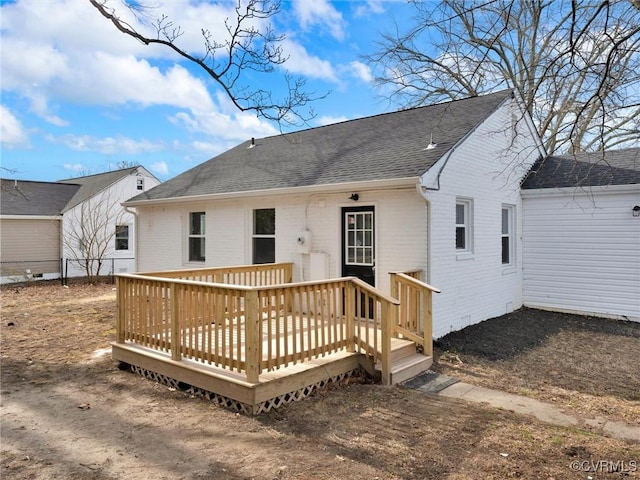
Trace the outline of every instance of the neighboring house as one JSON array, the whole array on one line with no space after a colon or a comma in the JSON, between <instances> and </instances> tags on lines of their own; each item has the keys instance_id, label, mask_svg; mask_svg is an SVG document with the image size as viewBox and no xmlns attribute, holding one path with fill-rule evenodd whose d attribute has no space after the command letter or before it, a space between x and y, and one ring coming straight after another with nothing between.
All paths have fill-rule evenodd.
<instances>
[{"instance_id":1,"label":"neighboring house","mask_svg":"<svg viewBox=\"0 0 640 480\"><path fill-rule=\"evenodd\" d=\"M523 185L524 221L523 231L524 239L524 304L531 307L636 320L640 320L640 147L622 150L562 156L551 156L535 164Z\"/></svg>"},{"instance_id":2,"label":"neighboring house","mask_svg":"<svg viewBox=\"0 0 640 480\"><path fill-rule=\"evenodd\" d=\"M295 262L295 281L356 275L388 293L390 272L420 270L422 279L443 290L434 300L434 337L440 337L448 332L522 307L522 212L520 185L530 166L545 154L530 119L510 90L489 95L359 119L277 136L250 140L124 203L137 211L138 239L137 270L144 271L273 262Z\"/></svg>"},{"instance_id":3,"label":"neighboring house","mask_svg":"<svg viewBox=\"0 0 640 480\"><path fill-rule=\"evenodd\" d=\"M62 210L79 189L78 185L2 179L0 193L0 282L5 283L33 278L51 279L59 278L61 269L61 247L60 236L62 220Z\"/></svg>"},{"instance_id":4,"label":"neighboring house","mask_svg":"<svg viewBox=\"0 0 640 480\"><path fill-rule=\"evenodd\" d=\"M133 214L125 210L121 205L124 200L160 184L159 180L142 167L132 167L115 171L54 182L38 182L3 179L0 203L2 242L1 252L2 272L2 282L21 281L31 278L58 278L62 275L73 277L86 275L85 259L90 258L90 266L95 270L97 257L108 260L100 269L101 274L133 271L135 266L135 236Z\"/></svg>"}]
</instances>

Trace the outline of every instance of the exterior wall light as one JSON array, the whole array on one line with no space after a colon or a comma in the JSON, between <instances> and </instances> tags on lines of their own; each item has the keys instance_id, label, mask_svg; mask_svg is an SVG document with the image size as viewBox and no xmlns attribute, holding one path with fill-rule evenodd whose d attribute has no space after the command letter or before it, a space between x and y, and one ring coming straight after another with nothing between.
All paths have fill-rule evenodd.
<instances>
[{"instance_id":1,"label":"exterior wall light","mask_svg":"<svg viewBox=\"0 0 640 480\"><path fill-rule=\"evenodd\" d=\"M632 209L632 213L633 217L640 217L640 207L639 205L635 205Z\"/></svg>"},{"instance_id":2,"label":"exterior wall light","mask_svg":"<svg viewBox=\"0 0 640 480\"><path fill-rule=\"evenodd\" d=\"M352 193L349 199L354 201L358 201L359 197L359 194L357 193ZM637 208L640 210L640 207ZM635 212L634 215L635 217Z\"/></svg>"}]
</instances>

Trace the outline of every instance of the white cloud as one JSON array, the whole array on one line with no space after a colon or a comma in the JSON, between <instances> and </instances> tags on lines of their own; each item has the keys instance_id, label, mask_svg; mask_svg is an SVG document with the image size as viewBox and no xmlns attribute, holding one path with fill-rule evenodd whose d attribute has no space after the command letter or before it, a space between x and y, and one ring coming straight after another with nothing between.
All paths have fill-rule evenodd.
<instances>
[{"instance_id":1,"label":"white cloud","mask_svg":"<svg viewBox=\"0 0 640 480\"><path fill-rule=\"evenodd\" d=\"M381 14L385 12L382 0L369 0L363 4L359 4L355 11L354 16L359 17L369 16L371 14Z\"/></svg>"},{"instance_id":2,"label":"white cloud","mask_svg":"<svg viewBox=\"0 0 640 480\"><path fill-rule=\"evenodd\" d=\"M332 36L338 40L343 40L345 35L346 23L339 11L334 8L328 0L297 0L293 2L293 10L299 21L303 29L308 29L318 24L322 30L327 30Z\"/></svg>"},{"instance_id":3,"label":"white cloud","mask_svg":"<svg viewBox=\"0 0 640 480\"><path fill-rule=\"evenodd\" d=\"M310 55L303 46L290 40L286 39L282 42L284 53L290 57L284 65L285 68L292 73L308 76L314 78L337 82L337 77L333 68L330 62L322 60L315 56Z\"/></svg>"},{"instance_id":4,"label":"white cloud","mask_svg":"<svg viewBox=\"0 0 640 480\"><path fill-rule=\"evenodd\" d=\"M325 115L325 116L319 116L316 123L321 126L329 125L331 124L343 122L349 120L349 118L345 116L330 116Z\"/></svg>"},{"instance_id":5,"label":"white cloud","mask_svg":"<svg viewBox=\"0 0 640 480\"><path fill-rule=\"evenodd\" d=\"M29 140L27 132L21 123L13 114L10 110L3 105L0 105L0 140L3 148L16 148L29 146Z\"/></svg>"},{"instance_id":6,"label":"white cloud","mask_svg":"<svg viewBox=\"0 0 640 480\"><path fill-rule=\"evenodd\" d=\"M74 164L70 164L66 163L63 166L64 169L72 172L76 174L81 173L87 171L86 167L82 164L78 163Z\"/></svg>"},{"instance_id":7,"label":"white cloud","mask_svg":"<svg viewBox=\"0 0 640 480\"><path fill-rule=\"evenodd\" d=\"M150 168L152 172L158 175L163 176L167 175L169 173L169 169L167 163L163 161L158 161L160 162L154 162L151 166Z\"/></svg>"},{"instance_id":8,"label":"white cloud","mask_svg":"<svg viewBox=\"0 0 640 480\"><path fill-rule=\"evenodd\" d=\"M90 151L108 155L119 154L138 154L143 153L156 152L164 149L164 145L144 140L140 141L125 137L111 137L99 138L87 135L75 135L69 134L60 136L48 135L45 138L52 143L61 144L75 151Z\"/></svg>"},{"instance_id":9,"label":"white cloud","mask_svg":"<svg viewBox=\"0 0 640 480\"><path fill-rule=\"evenodd\" d=\"M357 61L350 62L350 66L357 77L363 81L367 83L371 83L374 79L370 68L366 65L361 62Z\"/></svg>"},{"instance_id":10,"label":"white cloud","mask_svg":"<svg viewBox=\"0 0 640 480\"><path fill-rule=\"evenodd\" d=\"M184 112L180 112L169 119L172 123L183 126L194 133L204 134L222 141L239 143L252 137L261 137L275 135L279 133L272 125L248 113L226 114L215 112L196 114Z\"/></svg>"},{"instance_id":11,"label":"white cloud","mask_svg":"<svg viewBox=\"0 0 640 480\"><path fill-rule=\"evenodd\" d=\"M1 51L3 90L15 92L28 99L33 112L54 125L62 126L68 123L51 110L52 99L86 105L111 105L115 104L166 105L192 109L213 109L213 102L204 83L184 68L170 62L162 69L151 65L144 57L178 59L168 48L153 47L149 48L119 32L88 3L74 0L62 0L54 6L50 3L32 0L22 0L15 3L2 6L3 47ZM174 15L176 25L185 20L190 33L180 37L180 41L195 44L195 37L203 45L200 30L194 26L215 17L220 24L225 17L217 17L230 10L201 4L191 7L178 2L171 2L153 11Z\"/></svg>"}]
</instances>

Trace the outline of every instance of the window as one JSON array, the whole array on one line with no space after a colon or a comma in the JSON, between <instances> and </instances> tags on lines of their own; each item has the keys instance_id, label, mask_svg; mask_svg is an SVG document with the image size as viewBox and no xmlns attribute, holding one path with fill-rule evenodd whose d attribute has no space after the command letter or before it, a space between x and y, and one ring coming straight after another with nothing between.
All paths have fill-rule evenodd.
<instances>
[{"instance_id":1,"label":"window","mask_svg":"<svg viewBox=\"0 0 640 480\"><path fill-rule=\"evenodd\" d=\"M137 178L137 190L144 190L144 179L142 178Z\"/></svg>"},{"instance_id":2,"label":"window","mask_svg":"<svg viewBox=\"0 0 640 480\"><path fill-rule=\"evenodd\" d=\"M253 264L275 263L275 209L257 209L253 211Z\"/></svg>"},{"instance_id":3,"label":"window","mask_svg":"<svg viewBox=\"0 0 640 480\"><path fill-rule=\"evenodd\" d=\"M501 254L503 266L509 266L513 265L515 260L514 256L515 250L515 241L514 232L515 234L514 221L515 207L511 205L503 205L502 209L501 226Z\"/></svg>"},{"instance_id":4,"label":"window","mask_svg":"<svg viewBox=\"0 0 640 480\"><path fill-rule=\"evenodd\" d=\"M471 200L458 199L456 202L456 249L458 253L472 252L471 230L472 228L471 224L472 204Z\"/></svg>"},{"instance_id":5,"label":"window","mask_svg":"<svg viewBox=\"0 0 640 480\"><path fill-rule=\"evenodd\" d=\"M191 212L189 215L189 236L188 240L189 250L189 261L200 262L205 262L205 221L206 217L205 212Z\"/></svg>"},{"instance_id":6,"label":"window","mask_svg":"<svg viewBox=\"0 0 640 480\"><path fill-rule=\"evenodd\" d=\"M346 212L346 219L346 263L348 265L366 265L373 266L374 262L373 257L373 243L374 235L373 212Z\"/></svg>"},{"instance_id":7,"label":"window","mask_svg":"<svg viewBox=\"0 0 640 480\"><path fill-rule=\"evenodd\" d=\"M115 250L129 250L129 225L116 225L115 246Z\"/></svg>"}]
</instances>

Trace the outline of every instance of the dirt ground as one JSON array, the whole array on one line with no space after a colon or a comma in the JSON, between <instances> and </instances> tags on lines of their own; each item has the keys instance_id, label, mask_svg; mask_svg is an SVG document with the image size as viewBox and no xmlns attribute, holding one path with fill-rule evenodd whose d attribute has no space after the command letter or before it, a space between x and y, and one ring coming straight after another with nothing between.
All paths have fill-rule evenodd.
<instances>
[{"instance_id":1,"label":"dirt ground","mask_svg":"<svg viewBox=\"0 0 640 480\"><path fill-rule=\"evenodd\" d=\"M205 400L120 370L107 353L114 336L115 294L111 286L40 284L1 289L1 386L0 477L4 479L223 479L368 479L601 479L640 478L640 444L608 438L588 429L552 427L527 416L398 387L384 387L356 379L346 385L327 389L308 399L259 417L245 417L223 409ZM640 355L640 324L626 324L526 310L441 339L437 368L467 381L550 400L573 411L638 422L640 418L638 359Z\"/></svg>"}]
</instances>

